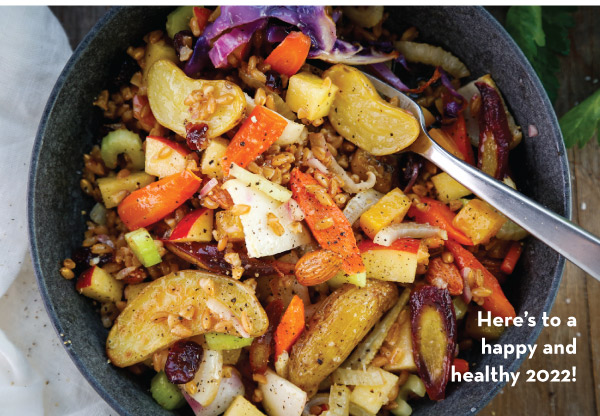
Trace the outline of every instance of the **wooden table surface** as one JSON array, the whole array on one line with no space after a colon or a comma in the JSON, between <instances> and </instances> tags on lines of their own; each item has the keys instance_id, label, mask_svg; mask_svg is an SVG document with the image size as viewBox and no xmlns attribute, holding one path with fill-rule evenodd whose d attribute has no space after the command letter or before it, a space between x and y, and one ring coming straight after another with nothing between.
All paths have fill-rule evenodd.
<instances>
[{"instance_id":1,"label":"wooden table surface","mask_svg":"<svg viewBox=\"0 0 600 416\"><path fill-rule=\"evenodd\" d=\"M480 414L485 416L508 415L600 415L600 284L575 266L568 263L551 315L560 317L563 322L572 315L577 318L577 327L545 328L538 339L537 345L563 343L569 343L573 338L577 338L577 351L576 355L550 356L536 354L532 360L525 361L520 370L523 376L526 370L570 369L577 366L576 383L525 383L521 377L515 388L505 387ZM571 54L561 59L560 82L561 86L555 107L558 117L600 87L600 24L600 7L579 7L575 17L577 24L571 31ZM568 151L573 185L573 220L596 235L600 235L600 216L597 206L600 206L600 150L597 141L593 140L582 149L573 149ZM109 7L51 7L65 28L74 48L91 27L106 11ZM506 12L505 7L493 7L489 10L502 22Z\"/></svg>"}]
</instances>

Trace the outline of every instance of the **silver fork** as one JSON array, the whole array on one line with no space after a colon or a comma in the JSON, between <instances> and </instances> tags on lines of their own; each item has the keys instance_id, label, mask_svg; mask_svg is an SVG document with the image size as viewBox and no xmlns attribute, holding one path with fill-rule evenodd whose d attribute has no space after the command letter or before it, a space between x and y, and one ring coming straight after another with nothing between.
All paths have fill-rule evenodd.
<instances>
[{"instance_id":1,"label":"silver fork","mask_svg":"<svg viewBox=\"0 0 600 416\"><path fill-rule=\"evenodd\" d=\"M566 219L551 211L497 180L452 155L435 142L427 132L424 116L419 105L400 91L370 75L365 73L380 94L389 98L396 96L399 100L399 106L415 115L419 120L423 133L408 150L419 154L436 165L480 198L490 204L506 216L585 271L596 279L600 281L600 239Z\"/></svg>"}]
</instances>

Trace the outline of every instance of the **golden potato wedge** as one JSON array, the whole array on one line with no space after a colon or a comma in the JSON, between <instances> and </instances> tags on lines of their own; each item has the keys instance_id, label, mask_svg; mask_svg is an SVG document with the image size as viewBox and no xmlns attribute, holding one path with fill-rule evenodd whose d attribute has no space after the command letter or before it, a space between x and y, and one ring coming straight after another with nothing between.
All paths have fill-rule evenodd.
<instances>
[{"instance_id":1,"label":"golden potato wedge","mask_svg":"<svg viewBox=\"0 0 600 416\"><path fill-rule=\"evenodd\" d=\"M366 76L360 70L339 63L324 72L323 77L329 77L339 89L335 97L329 113L329 119L335 130L347 140L373 155L378 156L393 154L407 147L416 140L420 132L419 122L412 114L388 103L380 97L376 90Z\"/></svg>"},{"instance_id":2,"label":"golden potato wedge","mask_svg":"<svg viewBox=\"0 0 600 416\"><path fill-rule=\"evenodd\" d=\"M180 339L201 334L205 332L218 332L218 327L203 328L202 317L207 307L207 301L214 302L215 299L242 323L242 314L247 314L248 335L255 338L267 331L268 319L264 310L252 291L243 283L228 277L197 270L187 270L170 274L152 282L137 296L129 302L117 319L109 334L106 345L107 354L113 364L119 367L126 367L145 360L156 351L163 349ZM222 332L240 336L239 332L230 324L220 330ZM213 312L213 323L219 322L218 314ZM192 319L185 319L180 313L186 317Z\"/></svg>"},{"instance_id":3,"label":"golden potato wedge","mask_svg":"<svg viewBox=\"0 0 600 416\"><path fill-rule=\"evenodd\" d=\"M361 288L348 284L341 287L331 294L319 308L308 323L308 329L304 331L291 350L289 365L289 380L307 392L311 396L316 392L320 382L342 364L362 338L366 335L385 312L393 306L399 296L395 283L373 280L369 280L366 286Z\"/></svg>"},{"instance_id":4,"label":"golden potato wedge","mask_svg":"<svg viewBox=\"0 0 600 416\"><path fill-rule=\"evenodd\" d=\"M162 125L185 137L186 133L185 125L189 122L196 123L205 123L208 127L206 134L207 138L217 137L231 129L243 119L245 115L246 101L242 90L236 85L228 81L220 80L212 81L190 78L170 60L160 59L154 63L148 72L147 81L148 97L151 109L157 121ZM190 106L184 103L193 91L203 91L207 87L213 87L212 94L217 100L221 99L226 101L216 105L214 113L204 119L194 118L190 112Z\"/></svg>"}]
</instances>

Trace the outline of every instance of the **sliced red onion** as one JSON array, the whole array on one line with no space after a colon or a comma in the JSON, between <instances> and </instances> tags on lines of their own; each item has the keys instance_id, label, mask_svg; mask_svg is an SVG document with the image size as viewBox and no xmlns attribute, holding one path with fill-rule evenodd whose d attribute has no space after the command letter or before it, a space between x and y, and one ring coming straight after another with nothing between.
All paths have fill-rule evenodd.
<instances>
[{"instance_id":1,"label":"sliced red onion","mask_svg":"<svg viewBox=\"0 0 600 416\"><path fill-rule=\"evenodd\" d=\"M221 68L228 65L228 57L236 48L249 42L254 32L265 27L266 23L266 19L261 19L254 22L245 24L234 28L234 29L218 38L214 43L212 48L208 54L213 64L217 68Z\"/></svg>"},{"instance_id":2,"label":"sliced red onion","mask_svg":"<svg viewBox=\"0 0 600 416\"><path fill-rule=\"evenodd\" d=\"M136 267L126 267L116 273L115 278L118 280L124 279L126 277L138 268Z\"/></svg>"},{"instance_id":3,"label":"sliced red onion","mask_svg":"<svg viewBox=\"0 0 600 416\"><path fill-rule=\"evenodd\" d=\"M223 371L223 355L222 351L204 349L201 361L198 369L192 381L197 387L197 392L190 395L192 399L205 408L210 406L214 402L218 395L221 380Z\"/></svg>"},{"instance_id":4,"label":"sliced red onion","mask_svg":"<svg viewBox=\"0 0 600 416\"><path fill-rule=\"evenodd\" d=\"M325 174L329 174L329 170L328 169L322 162L317 159L313 157L307 160L307 162L308 166L318 170L322 173Z\"/></svg>"},{"instance_id":5,"label":"sliced red onion","mask_svg":"<svg viewBox=\"0 0 600 416\"><path fill-rule=\"evenodd\" d=\"M462 299L468 304L471 300L472 298L472 294L471 289L469 285L468 278L469 274L473 271L469 268L465 268L461 270L461 274L464 282L463 287Z\"/></svg>"},{"instance_id":6,"label":"sliced red onion","mask_svg":"<svg viewBox=\"0 0 600 416\"><path fill-rule=\"evenodd\" d=\"M528 137L534 137L538 136L539 133L537 127L534 125L530 124L528 127Z\"/></svg>"},{"instance_id":7,"label":"sliced red onion","mask_svg":"<svg viewBox=\"0 0 600 416\"><path fill-rule=\"evenodd\" d=\"M283 225L289 224L293 222L298 222L304 220L305 216L304 212L302 210L297 202L292 198L291 198L279 207L279 210L286 224Z\"/></svg>"},{"instance_id":8,"label":"sliced red onion","mask_svg":"<svg viewBox=\"0 0 600 416\"><path fill-rule=\"evenodd\" d=\"M376 183L376 175L372 172L369 171L367 174L367 180L363 181L359 183L355 183L354 181L348 174L337 162L334 157L330 157L331 166L331 170L337 175L344 181L343 190L349 193L357 193L368 189L373 188Z\"/></svg>"},{"instance_id":9,"label":"sliced red onion","mask_svg":"<svg viewBox=\"0 0 600 416\"><path fill-rule=\"evenodd\" d=\"M214 298L210 298L206 301L206 305L209 310L214 313L222 319L227 321L231 321L234 327L243 338L249 338L250 334L245 330L240 320L225 304Z\"/></svg>"},{"instance_id":10,"label":"sliced red onion","mask_svg":"<svg viewBox=\"0 0 600 416\"><path fill-rule=\"evenodd\" d=\"M343 211L344 216L347 218L350 224L354 224L359 218L365 212L382 198L385 195L371 188L358 193L351 199L347 203Z\"/></svg>"},{"instance_id":11,"label":"sliced red onion","mask_svg":"<svg viewBox=\"0 0 600 416\"><path fill-rule=\"evenodd\" d=\"M317 406L326 405L329 403L329 394L325 393L320 393L311 398L310 400L305 406L302 416L310 416L311 414L310 410L313 406Z\"/></svg>"},{"instance_id":12,"label":"sliced red onion","mask_svg":"<svg viewBox=\"0 0 600 416\"><path fill-rule=\"evenodd\" d=\"M379 44L372 44L362 45L357 42L352 43L337 39L331 50L313 49L309 52L309 58L314 59L318 59L332 63L343 63L353 65L366 65L379 63L389 61L398 57L399 52L395 50L390 50L386 51L387 48L381 48Z\"/></svg>"},{"instance_id":13,"label":"sliced red onion","mask_svg":"<svg viewBox=\"0 0 600 416\"><path fill-rule=\"evenodd\" d=\"M236 396L245 394L245 389L238 372L232 368L230 377L221 379L218 392L216 397L210 405L204 407L185 392L185 391L182 387L182 393L196 416L217 416L221 414L229 407Z\"/></svg>"},{"instance_id":14,"label":"sliced red onion","mask_svg":"<svg viewBox=\"0 0 600 416\"><path fill-rule=\"evenodd\" d=\"M214 187L218 185L218 181L216 178L212 178L203 186L199 193L199 196L202 197L206 196Z\"/></svg>"},{"instance_id":15,"label":"sliced red onion","mask_svg":"<svg viewBox=\"0 0 600 416\"><path fill-rule=\"evenodd\" d=\"M113 242L108 235L104 234L99 234L101 235L97 235L97 237L98 241L109 246L110 247L114 249L115 247L114 243Z\"/></svg>"},{"instance_id":16,"label":"sliced red onion","mask_svg":"<svg viewBox=\"0 0 600 416\"><path fill-rule=\"evenodd\" d=\"M380 230L375 236L373 242L379 245L388 247L395 241L401 238L418 238L439 237L445 240L449 239L446 230L428 224L410 223L400 223L398 224L392 224Z\"/></svg>"}]
</instances>

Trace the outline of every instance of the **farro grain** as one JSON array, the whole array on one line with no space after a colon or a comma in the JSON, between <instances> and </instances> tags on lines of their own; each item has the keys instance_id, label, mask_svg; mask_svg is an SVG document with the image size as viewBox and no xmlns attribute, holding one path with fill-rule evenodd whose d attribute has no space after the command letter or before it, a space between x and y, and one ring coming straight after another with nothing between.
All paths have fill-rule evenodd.
<instances>
[{"instance_id":1,"label":"farro grain","mask_svg":"<svg viewBox=\"0 0 600 416\"><path fill-rule=\"evenodd\" d=\"M75 277L74 273L72 269L67 267L62 267L60 270L60 275L61 273L62 277L68 280L70 280L74 278Z\"/></svg>"},{"instance_id":2,"label":"farro grain","mask_svg":"<svg viewBox=\"0 0 600 416\"><path fill-rule=\"evenodd\" d=\"M273 94L269 94L266 99L265 104L266 107L271 110L276 111L276 106L275 101L273 97Z\"/></svg>"},{"instance_id":3,"label":"farro grain","mask_svg":"<svg viewBox=\"0 0 600 416\"><path fill-rule=\"evenodd\" d=\"M252 377L253 381L257 382L259 384L266 384L267 382L266 376L262 374L258 373L253 373Z\"/></svg>"},{"instance_id":4,"label":"farro grain","mask_svg":"<svg viewBox=\"0 0 600 416\"><path fill-rule=\"evenodd\" d=\"M449 264L454 262L454 256L449 252L443 252L441 257L443 262Z\"/></svg>"},{"instance_id":5,"label":"farro grain","mask_svg":"<svg viewBox=\"0 0 600 416\"><path fill-rule=\"evenodd\" d=\"M280 223L276 215L271 212L270 211L267 215L267 221L268 225L273 232L278 236L280 236L284 234L285 230L281 224Z\"/></svg>"},{"instance_id":6,"label":"farro grain","mask_svg":"<svg viewBox=\"0 0 600 416\"><path fill-rule=\"evenodd\" d=\"M334 222L332 218L328 217L318 221L315 225L315 228L318 230L324 230L330 228L334 225Z\"/></svg>"},{"instance_id":7,"label":"farro grain","mask_svg":"<svg viewBox=\"0 0 600 416\"><path fill-rule=\"evenodd\" d=\"M264 397L264 396L261 390L257 388L258 389L254 389L252 397L252 401L255 403L259 403L263 401ZM319 408L320 410L320 407Z\"/></svg>"},{"instance_id":8,"label":"farro grain","mask_svg":"<svg viewBox=\"0 0 600 416\"><path fill-rule=\"evenodd\" d=\"M72 259L68 258L63 261L63 266L69 269L74 269L76 266L76 264Z\"/></svg>"},{"instance_id":9,"label":"farro grain","mask_svg":"<svg viewBox=\"0 0 600 416\"><path fill-rule=\"evenodd\" d=\"M228 321L224 321L222 320L218 322L217 322L215 326L214 327L214 332L226 332L231 328L234 326Z\"/></svg>"}]
</instances>

